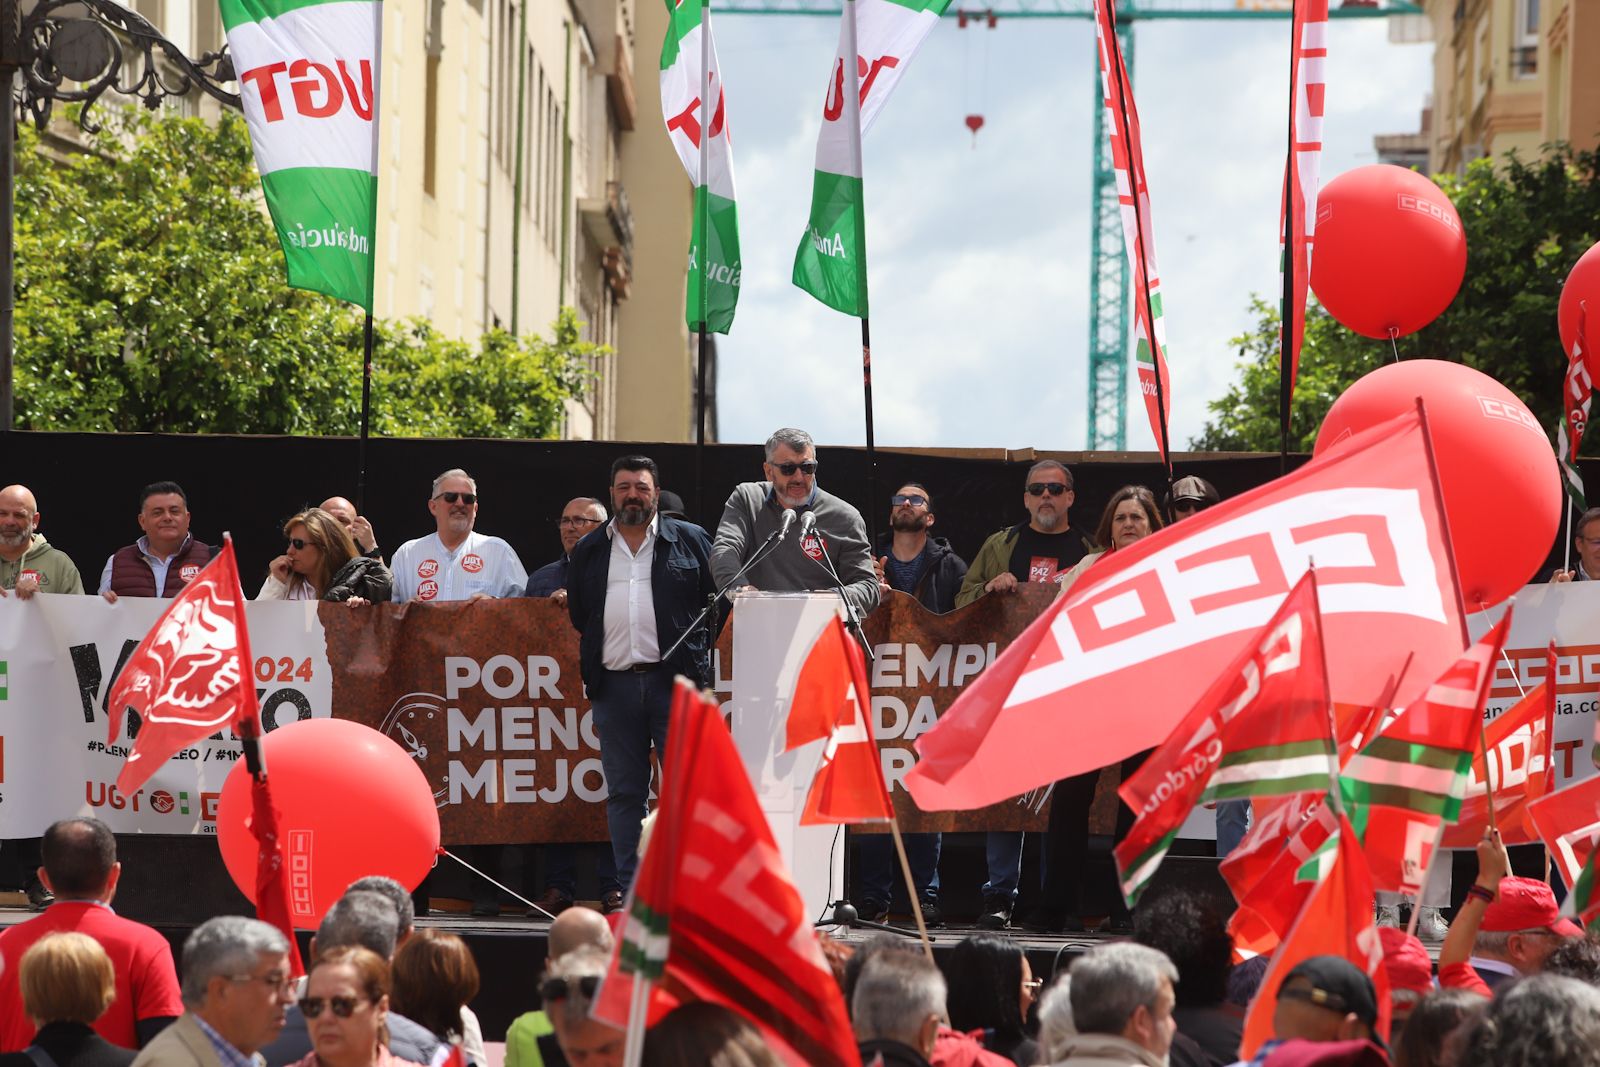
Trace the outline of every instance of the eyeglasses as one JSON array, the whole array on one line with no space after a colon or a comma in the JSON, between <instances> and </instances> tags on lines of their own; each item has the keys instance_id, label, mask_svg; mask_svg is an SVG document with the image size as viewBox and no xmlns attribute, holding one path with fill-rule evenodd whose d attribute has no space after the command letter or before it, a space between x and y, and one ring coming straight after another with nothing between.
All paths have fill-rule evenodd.
<instances>
[{"instance_id":1,"label":"eyeglasses","mask_svg":"<svg viewBox=\"0 0 1600 1067\"><path fill-rule=\"evenodd\" d=\"M771 463L773 467L786 477L794 475L798 470L808 476L814 475L818 467L818 463L814 459L800 462Z\"/></svg>"},{"instance_id":2,"label":"eyeglasses","mask_svg":"<svg viewBox=\"0 0 1600 1067\"><path fill-rule=\"evenodd\" d=\"M896 494L891 497L891 504L894 506L910 505L914 507L921 507L926 506L928 502L925 496L918 494Z\"/></svg>"},{"instance_id":3,"label":"eyeglasses","mask_svg":"<svg viewBox=\"0 0 1600 1067\"><path fill-rule=\"evenodd\" d=\"M1030 496L1041 497L1047 492L1053 496L1061 496L1069 490L1068 486L1062 483L1029 483L1026 487L1026 491Z\"/></svg>"},{"instance_id":4,"label":"eyeglasses","mask_svg":"<svg viewBox=\"0 0 1600 1067\"><path fill-rule=\"evenodd\" d=\"M438 494L434 499L441 499L450 504L455 504L459 501L469 506L478 502L477 494L470 492L445 491Z\"/></svg>"},{"instance_id":5,"label":"eyeglasses","mask_svg":"<svg viewBox=\"0 0 1600 1067\"><path fill-rule=\"evenodd\" d=\"M572 983L565 979L557 978L547 979L540 987L541 1000L547 1003L569 999L574 986L585 999L593 1000L600 981L599 976L583 976Z\"/></svg>"},{"instance_id":6,"label":"eyeglasses","mask_svg":"<svg viewBox=\"0 0 1600 1067\"><path fill-rule=\"evenodd\" d=\"M291 990L295 979L285 971L274 971L264 975L233 975L227 976L228 980L236 984L263 983L272 992L280 994Z\"/></svg>"},{"instance_id":7,"label":"eyeglasses","mask_svg":"<svg viewBox=\"0 0 1600 1067\"><path fill-rule=\"evenodd\" d=\"M332 1011L333 1015L342 1019L349 1019L361 1002L361 998L345 996L335 996L330 998L314 997L302 997L298 1002L301 1012L307 1020L316 1020L326 1008Z\"/></svg>"},{"instance_id":8,"label":"eyeglasses","mask_svg":"<svg viewBox=\"0 0 1600 1067\"><path fill-rule=\"evenodd\" d=\"M1200 501L1192 499L1180 499L1172 502L1172 509L1174 513L1183 513L1198 512L1204 509L1204 504Z\"/></svg>"},{"instance_id":9,"label":"eyeglasses","mask_svg":"<svg viewBox=\"0 0 1600 1067\"><path fill-rule=\"evenodd\" d=\"M300 538L290 538L286 541L288 546L298 551L301 551L307 548L310 542Z\"/></svg>"},{"instance_id":10,"label":"eyeglasses","mask_svg":"<svg viewBox=\"0 0 1600 1067\"><path fill-rule=\"evenodd\" d=\"M562 528L572 528L597 525L604 521L586 517L563 517L558 520L558 526Z\"/></svg>"},{"instance_id":11,"label":"eyeglasses","mask_svg":"<svg viewBox=\"0 0 1600 1067\"><path fill-rule=\"evenodd\" d=\"M1035 978L1023 983L1023 989L1031 995L1037 996L1044 983L1043 978Z\"/></svg>"}]
</instances>

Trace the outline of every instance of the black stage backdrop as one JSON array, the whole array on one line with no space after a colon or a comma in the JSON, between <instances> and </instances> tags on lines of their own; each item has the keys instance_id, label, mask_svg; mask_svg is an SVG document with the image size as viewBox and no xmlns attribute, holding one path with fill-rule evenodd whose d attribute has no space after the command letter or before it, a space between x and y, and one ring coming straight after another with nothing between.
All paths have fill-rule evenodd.
<instances>
[{"instance_id":1,"label":"black stage backdrop","mask_svg":"<svg viewBox=\"0 0 1600 1067\"><path fill-rule=\"evenodd\" d=\"M176 480L187 492L195 537L219 545L223 530L232 532L247 596L258 588L271 558L283 550L282 520L333 495L356 497L357 445L353 438L11 432L0 434L0 484L19 482L33 490L40 508L40 532L74 560L91 590L109 554L137 538L138 491L153 480ZM577 495L608 499L609 467L617 456L643 452L660 465L663 486L682 495L692 517L713 532L724 501L736 482L761 479L762 448L759 444L707 445L704 465L705 501L696 503L694 445L626 442L383 439L370 441L365 511L386 554L435 527L425 508L434 475L458 466L475 476L482 497L476 530L509 540L530 572L560 554L555 523L566 501ZM878 502L869 500L865 450L821 445L819 484L861 508L881 533L887 528L888 496L906 480L927 484L934 501L937 534L947 537L969 562L989 533L1026 518L1021 499L1026 470L1037 458L1059 458L1073 471L1077 496L1071 515L1075 529L1092 536L1107 496L1126 483L1144 483L1163 496L1165 473L1153 454L962 450L878 450ZM1280 472L1276 455L1177 454L1177 473L1206 476L1226 498L1270 479ZM1290 456L1291 468L1307 458Z\"/></svg>"}]
</instances>

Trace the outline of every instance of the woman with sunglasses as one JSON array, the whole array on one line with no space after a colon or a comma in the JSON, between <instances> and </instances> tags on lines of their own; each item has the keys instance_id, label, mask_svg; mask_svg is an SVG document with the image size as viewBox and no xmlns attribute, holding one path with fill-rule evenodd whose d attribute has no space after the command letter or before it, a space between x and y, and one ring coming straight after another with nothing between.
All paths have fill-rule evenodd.
<instances>
[{"instance_id":1,"label":"woman with sunglasses","mask_svg":"<svg viewBox=\"0 0 1600 1067\"><path fill-rule=\"evenodd\" d=\"M377 953L363 947L347 946L329 950L314 961L305 986L305 994L298 1002L311 1038L313 1051L293 1067L404 1067L409 1063L389 1053L386 1017L389 1007L390 967Z\"/></svg>"},{"instance_id":2,"label":"woman with sunglasses","mask_svg":"<svg viewBox=\"0 0 1600 1067\"><path fill-rule=\"evenodd\" d=\"M1015 939L994 934L977 934L955 945L944 968L948 988L947 1005L950 1027L965 1034L980 1031L983 1047L1021 1067L1041 1062L1039 1045L1025 1032L1028 1016L1042 983L1034 979L1027 957Z\"/></svg>"},{"instance_id":3,"label":"woman with sunglasses","mask_svg":"<svg viewBox=\"0 0 1600 1067\"><path fill-rule=\"evenodd\" d=\"M257 600L320 600L363 603L389 601L392 588L392 576L382 562L362 555L346 530L332 515L318 508L311 508L294 515L285 523L284 532L288 540L285 553L272 561L269 574L258 595Z\"/></svg>"},{"instance_id":4,"label":"woman with sunglasses","mask_svg":"<svg viewBox=\"0 0 1600 1067\"><path fill-rule=\"evenodd\" d=\"M1023 925L1036 932L1082 931L1081 910L1088 855L1089 817L1101 771L1097 770L1055 782L1046 837L1046 858L1042 903ZM1143 486L1128 485L1111 494L1094 537L1101 550L1087 556L1064 576L1058 596L1063 596L1083 574L1101 560L1127 548L1164 526L1153 491ZM1110 927L1120 932L1131 930L1130 917L1114 877L1106 887L1111 914ZM1132 812L1120 802L1117 806L1116 838L1120 841L1132 826ZM1121 770L1124 779L1133 773L1149 754L1147 750L1122 760Z\"/></svg>"}]
</instances>

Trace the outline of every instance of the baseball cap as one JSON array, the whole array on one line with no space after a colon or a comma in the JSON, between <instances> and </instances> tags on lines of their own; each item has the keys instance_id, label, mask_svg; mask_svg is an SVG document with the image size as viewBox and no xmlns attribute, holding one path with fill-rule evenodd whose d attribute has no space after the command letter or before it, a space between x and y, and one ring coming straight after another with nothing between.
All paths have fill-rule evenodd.
<instances>
[{"instance_id":1,"label":"baseball cap","mask_svg":"<svg viewBox=\"0 0 1600 1067\"><path fill-rule=\"evenodd\" d=\"M1278 988L1277 996L1280 1000L1287 995L1342 1014L1352 1013L1370 1028L1377 1026L1378 1009L1374 987L1370 978L1347 959L1337 956L1323 955L1307 958L1292 968ZM1309 985L1308 989L1289 992L1287 987L1297 978L1304 979Z\"/></svg>"},{"instance_id":2,"label":"baseball cap","mask_svg":"<svg viewBox=\"0 0 1600 1067\"><path fill-rule=\"evenodd\" d=\"M659 514L683 520L687 520L684 503L681 497L672 490L659 490L657 508Z\"/></svg>"},{"instance_id":3,"label":"baseball cap","mask_svg":"<svg viewBox=\"0 0 1600 1067\"><path fill-rule=\"evenodd\" d=\"M1563 937L1582 937L1583 930L1571 921L1561 916L1550 886L1539 880L1509 875L1501 880L1495 901L1486 908L1480 928L1481 932L1512 932L1539 929L1547 929Z\"/></svg>"},{"instance_id":4,"label":"baseball cap","mask_svg":"<svg viewBox=\"0 0 1600 1067\"><path fill-rule=\"evenodd\" d=\"M1434 990L1432 961L1419 939L1402 929L1390 927L1380 927L1378 931L1384 954L1384 965L1392 991L1408 990L1423 996Z\"/></svg>"}]
</instances>

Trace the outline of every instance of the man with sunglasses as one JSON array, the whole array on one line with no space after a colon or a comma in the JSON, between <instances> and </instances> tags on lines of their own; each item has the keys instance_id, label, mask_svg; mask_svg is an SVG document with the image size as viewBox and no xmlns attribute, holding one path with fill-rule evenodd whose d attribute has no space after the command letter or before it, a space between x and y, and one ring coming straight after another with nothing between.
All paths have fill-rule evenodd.
<instances>
[{"instance_id":1,"label":"man with sunglasses","mask_svg":"<svg viewBox=\"0 0 1600 1067\"><path fill-rule=\"evenodd\" d=\"M892 589L915 597L927 610L942 614L951 611L968 566L944 538L930 536L928 532L935 522L930 493L921 483L907 482L891 497L890 530L879 546L879 557L876 563L882 597L886 599ZM865 919L878 922L886 921L896 884L892 843L888 835L872 834L857 837L859 852L858 875L861 887L860 914ZM938 865L941 842L940 833L906 833L904 843L926 925L943 925L938 903Z\"/></svg>"},{"instance_id":2,"label":"man with sunglasses","mask_svg":"<svg viewBox=\"0 0 1600 1067\"><path fill-rule=\"evenodd\" d=\"M1026 475L1023 501L1029 521L997 531L986 540L966 575L955 602L961 608L988 594L1008 594L1026 582L1049 583L1064 577L1091 549L1070 526L1068 512L1074 500L1072 475L1064 465L1054 460L1040 460L1031 466ZM982 888L983 910L977 923L985 929L1002 929L1009 924L1020 881L1023 833L1015 831L988 831L986 845L988 880Z\"/></svg>"},{"instance_id":3,"label":"man with sunglasses","mask_svg":"<svg viewBox=\"0 0 1600 1067\"><path fill-rule=\"evenodd\" d=\"M1168 523L1174 523L1204 510L1220 502L1220 495L1214 486L1207 480L1198 476L1190 475L1178 479L1172 484L1165 501Z\"/></svg>"},{"instance_id":4,"label":"man with sunglasses","mask_svg":"<svg viewBox=\"0 0 1600 1067\"><path fill-rule=\"evenodd\" d=\"M394 554L390 568L394 577L393 600L398 603L448 601L521 595L527 584L527 572L516 553L504 539L474 532L479 501L475 481L466 471L457 468L444 472L433 481L428 507L436 522L436 532L404 543Z\"/></svg>"},{"instance_id":5,"label":"man with sunglasses","mask_svg":"<svg viewBox=\"0 0 1600 1067\"><path fill-rule=\"evenodd\" d=\"M711 564L718 586L725 584L782 524L785 511L797 511L794 522L799 527L807 511L815 517L814 530L802 536L798 528L746 574L743 580L756 589L771 591L804 591L834 589L832 573L836 571L846 599L859 618L871 612L879 602L879 585L862 516L855 507L817 486L818 466L813 438L803 430L782 427L766 441L763 471L767 481L739 483L727 500L714 542Z\"/></svg>"}]
</instances>

